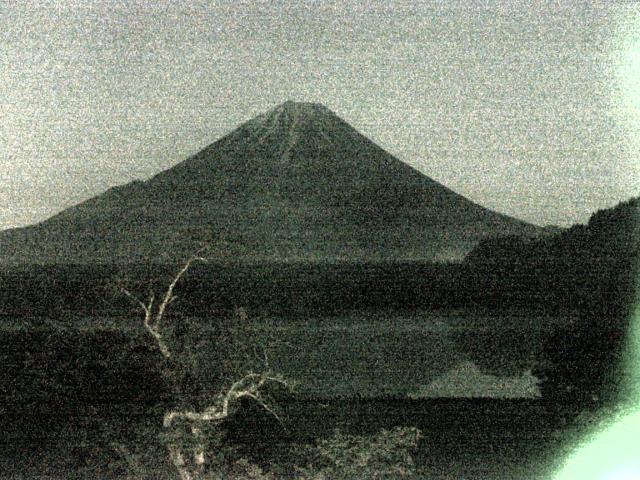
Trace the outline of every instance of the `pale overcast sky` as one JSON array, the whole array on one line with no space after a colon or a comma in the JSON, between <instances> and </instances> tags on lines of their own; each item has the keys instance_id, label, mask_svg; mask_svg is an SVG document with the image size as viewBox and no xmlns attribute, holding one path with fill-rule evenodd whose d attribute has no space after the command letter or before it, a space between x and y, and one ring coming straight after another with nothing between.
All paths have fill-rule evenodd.
<instances>
[{"instance_id":1,"label":"pale overcast sky","mask_svg":"<svg viewBox=\"0 0 640 480\"><path fill-rule=\"evenodd\" d=\"M162 1L0 0L0 229L33 223L117 184L148 177L186 158L244 121L288 99L323 103L387 150L447 186L483 205L539 224L585 222L591 212L640 193L640 6L637 2L537 1L326 1Z\"/></svg>"}]
</instances>

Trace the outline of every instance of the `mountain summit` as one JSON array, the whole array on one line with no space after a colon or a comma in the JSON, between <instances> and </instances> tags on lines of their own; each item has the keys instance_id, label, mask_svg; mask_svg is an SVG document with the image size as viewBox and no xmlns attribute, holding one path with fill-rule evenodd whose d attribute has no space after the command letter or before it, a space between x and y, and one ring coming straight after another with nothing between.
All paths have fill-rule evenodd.
<instances>
[{"instance_id":1,"label":"mountain summit","mask_svg":"<svg viewBox=\"0 0 640 480\"><path fill-rule=\"evenodd\" d=\"M225 256L245 261L428 260L443 260L461 258L486 236L510 234L535 235L541 231L538 227L486 209L457 194L394 157L365 137L327 108L319 104L287 102L247 122L186 160L146 181L137 181L111 189L36 225L0 233L0 260L24 263L74 263L147 261L180 257L195 249L196 244L209 241L212 257Z\"/></svg>"}]
</instances>

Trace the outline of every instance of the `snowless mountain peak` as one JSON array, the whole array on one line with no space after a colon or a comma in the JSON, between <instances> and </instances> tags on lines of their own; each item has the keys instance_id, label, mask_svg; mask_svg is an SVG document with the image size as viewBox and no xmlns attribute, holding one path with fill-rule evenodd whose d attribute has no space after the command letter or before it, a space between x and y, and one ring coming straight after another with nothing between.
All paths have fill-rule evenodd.
<instances>
[{"instance_id":1,"label":"snowless mountain peak","mask_svg":"<svg viewBox=\"0 0 640 480\"><path fill-rule=\"evenodd\" d=\"M343 259L363 261L431 260L445 258L451 251L461 258L487 236L514 234L535 234L539 228L486 209L459 195L388 153L326 107L316 103L287 101L254 118L185 160L145 181L123 185L68 209L38 225L0 234L0 261L20 263L122 263L186 257L206 238L217 238L209 257L223 256L245 261L333 261Z\"/></svg>"},{"instance_id":2,"label":"snowless mountain peak","mask_svg":"<svg viewBox=\"0 0 640 480\"><path fill-rule=\"evenodd\" d=\"M315 148L332 148L335 144L352 143L355 138L357 142L362 141L362 136L336 114L322 104L316 103L287 101L243 124L236 132L245 141L249 138L251 143L259 147L269 145L273 151L277 151L277 156L284 161L288 161L299 143L315 144Z\"/></svg>"},{"instance_id":3,"label":"snowless mountain peak","mask_svg":"<svg viewBox=\"0 0 640 480\"><path fill-rule=\"evenodd\" d=\"M272 112L287 112L291 114L318 115L328 114L334 116L336 115L323 104L311 102L298 102L289 100L279 105L272 110Z\"/></svg>"},{"instance_id":4,"label":"snowless mountain peak","mask_svg":"<svg viewBox=\"0 0 640 480\"><path fill-rule=\"evenodd\" d=\"M260 115L247 123L250 125L264 128L270 126L288 127L290 129L294 129L306 123L331 123L336 121L340 121L336 114L323 105L317 103L287 101Z\"/></svg>"}]
</instances>

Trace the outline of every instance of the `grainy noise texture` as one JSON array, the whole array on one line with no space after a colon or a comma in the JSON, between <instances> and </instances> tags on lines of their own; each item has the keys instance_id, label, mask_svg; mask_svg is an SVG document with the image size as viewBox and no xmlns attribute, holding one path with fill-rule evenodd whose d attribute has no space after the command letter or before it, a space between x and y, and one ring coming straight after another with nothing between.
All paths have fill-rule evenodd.
<instances>
[{"instance_id":1,"label":"grainy noise texture","mask_svg":"<svg viewBox=\"0 0 640 480\"><path fill-rule=\"evenodd\" d=\"M148 177L178 162L255 115L287 100L321 102L392 153L448 187L484 205L537 224L571 224L638 192L639 107L640 45L638 3L566 0L561 2L489 1L271 1L50 1L32 0L0 4L0 82L4 87L0 92L0 228L30 224L117 184Z\"/></svg>"},{"instance_id":2,"label":"grainy noise texture","mask_svg":"<svg viewBox=\"0 0 640 480\"><path fill-rule=\"evenodd\" d=\"M626 473L640 479L637 414L639 391L640 139L640 2L564 0L297 1L291 0L0 0L0 480L62 479L273 480L279 479L546 480ZM601 464L593 452L607 452L608 463Z\"/></svg>"}]
</instances>

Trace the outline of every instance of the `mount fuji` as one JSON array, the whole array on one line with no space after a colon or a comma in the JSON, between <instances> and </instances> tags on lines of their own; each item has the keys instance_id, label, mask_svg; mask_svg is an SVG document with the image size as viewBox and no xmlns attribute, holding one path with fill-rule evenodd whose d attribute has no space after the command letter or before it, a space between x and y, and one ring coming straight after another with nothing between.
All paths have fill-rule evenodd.
<instances>
[{"instance_id":1,"label":"mount fuji","mask_svg":"<svg viewBox=\"0 0 640 480\"><path fill-rule=\"evenodd\" d=\"M436 261L460 259L486 237L502 235L539 235L544 229L485 208L456 193L389 154L321 104L287 102L247 122L189 158L151 178L116 187L37 224L0 232L0 261L6 263L112 263L173 260L194 251L203 241L209 244L209 256L247 261L379 261L412 260Z\"/></svg>"}]
</instances>

